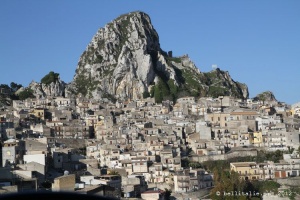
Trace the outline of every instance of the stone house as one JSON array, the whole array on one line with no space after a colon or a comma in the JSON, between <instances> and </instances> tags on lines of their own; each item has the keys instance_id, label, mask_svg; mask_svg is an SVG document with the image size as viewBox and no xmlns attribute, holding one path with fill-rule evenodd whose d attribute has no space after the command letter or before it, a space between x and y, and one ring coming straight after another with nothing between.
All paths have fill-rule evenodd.
<instances>
[{"instance_id":1,"label":"stone house","mask_svg":"<svg viewBox=\"0 0 300 200\"><path fill-rule=\"evenodd\" d=\"M200 139L205 139L210 140L212 137L212 133L211 135L212 131L210 126L209 128L207 125L207 122L197 121L196 124L196 133L199 134Z\"/></svg>"},{"instance_id":2,"label":"stone house","mask_svg":"<svg viewBox=\"0 0 300 200\"><path fill-rule=\"evenodd\" d=\"M134 157L136 158L132 158L131 163L132 161L132 172L134 173L141 174L139 173L144 173L148 172L148 162L146 157Z\"/></svg>"},{"instance_id":3,"label":"stone house","mask_svg":"<svg viewBox=\"0 0 300 200\"><path fill-rule=\"evenodd\" d=\"M261 180L272 179L285 178L289 177L298 176L300 175L300 163L292 160L284 160L279 163L275 163L270 161L264 162L266 163L246 162L230 163L230 166L231 170L235 171L240 174L239 175L241 179L245 179L247 176L250 180L257 179Z\"/></svg>"},{"instance_id":4,"label":"stone house","mask_svg":"<svg viewBox=\"0 0 300 200\"><path fill-rule=\"evenodd\" d=\"M257 131L256 126L256 119L259 115L260 114L256 112L251 110L244 110L240 109L238 110L234 110L234 111L230 113L229 122L234 121L239 121L244 125L248 125L249 129L253 131Z\"/></svg>"},{"instance_id":5,"label":"stone house","mask_svg":"<svg viewBox=\"0 0 300 200\"><path fill-rule=\"evenodd\" d=\"M88 106L90 110L95 111L99 111L101 106L101 103L99 102L89 102Z\"/></svg>"},{"instance_id":6,"label":"stone house","mask_svg":"<svg viewBox=\"0 0 300 200\"><path fill-rule=\"evenodd\" d=\"M189 96L185 97L179 98L177 100L177 103L182 104L191 104L195 103L195 97L187 97Z\"/></svg>"},{"instance_id":7,"label":"stone house","mask_svg":"<svg viewBox=\"0 0 300 200\"><path fill-rule=\"evenodd\" d=\"M75 174L71 174L69 175L65 175L58 177L54 179L54 183L52 185L52 189L53 191L62 192L67 192L74 191L76 181L75 180Z\"/></svg>"},{"instance_id":8,"label":"stone house","mask_svg":"<svg viewBox=\"0 0 300 200\"><path fill-rule=\"evenodd\" d=\"M144 192L141 193L141 198L147 200L164 200L165 198L165 191L163 190L159 190L161 189L154 188L154 190L148 190Z\"/></svg>"},{"instance_id":9,"label":"stone house","mask_svg":"<svg viewBox=\"0 0 300 200\"><path fill-rule=\"evenodd\" d=\"M52 120L55 121L59 121L64 120L69 121L73 119L72 114L72 112L68 110L61 110L55 109L52 113Z\"/></svg>"},{"instance_id":10,"label":"stone house","mask_svg":"<svg viewBox=\"0 0 300 200\"><path fill-rule=\"evenodd\" d=\"M16 132L15 128L6 128L5 127L4 131L0 130L1 138L5 140L8 139L16 139ZM2 122L0 125L1 127ZM9 124L11 123L6 123ZM1 129L4 127L0 128ZM11 126L13 127L13 125Z\"/></svg>"},{"instance_id":11,"label":"stone house","mask_svg":"<svg viewBox=\"0 0 300 200\"><path fill-rule=\"evenodd\" d=\"M25 105L24 101L20 100L13 100L13 109L17 111L19 111L23 109L24 110L28 110L29 108L25 106Z\"/></svg>"},{"instance_id":12,"label":"stone house","mask_svg":"<svg viewBox=\"0 0 300 200\"><path fill-rule=\"evenodd\" d=\"M89 108L88 106L88 102L80 102L82 103L78 103L76 106L76 112L80 114L80 116L84 117L86 116L86 112Z\"/></svg>"},{"instance_id":13,"label":"stone house","mask_svg":"<svg viewBox=\"0 0 300 200\"><path fill-rule=\"evenodd\" d=\"M209 142L209 140L204 140L199 139L198 135L196 134L194 134L189 136L189 141L188 139L189 145L189 146L193 151L196 155L202 156L204 155L208 155L209 153L207 149L212 146L208 146L212 143ZM197 137L191 137L194 135L195 136Z\"/></svg>"},{"instance_id":14,"label":"stone house","mask_svg":"<svg viewBox=\"0 0 300 200\"><path fill-rule=\"evenodd\" d=\"M215 113L208 113L205 117L205 121L207 121L214 127L218 127L226 129L227 126L228 128L228 122L230 117L230 113L226 112L217 112L219 113L213 112Z\"/></svg>"},{"instance_id":15,"label":"stone house","mask_svg":"<svg viewBox=\"0 0 300 200\"><path fill-rule=\"evenodd\" d=\"M133 172L133 164L131 160L129 159L123 159L125 160L120 160L117 167L115 168L121 168L125 170L127 174L127 175L131 175Z\"/></svg>"},{"instance_id":16,"label":"stone house","mask_svg":"<svg viewBox=\"0 0 300 200\"><path fill-rule=\"evenodd\" d=\"M195 103L191 105L191 114L201 116L205 116L207 113L207 107L203 104L201 104Z\"/></svg>"},{"instance_id":17,"label":"stone house","mask_svg":"<svg viewBox=\"0 0 300 200\"><path fill-rule=\"evenodd\" d=\"M33 162L33 161L31 162L27 162L24 164L20 164L16 166L22 170L29 171L33 172L32 173L32 176L38 179L37 180L38 185L43 182L45 181L46 170L46 166L37 162Z\"/></svg>"},{"instance_id":18,"label":"stone house","mask_svg":"<svg viewBox=\"0 0 300 200\"><path fill-rule=\"evenodd\" d=\"M99 142L98 144L90 145L86 147L86 157L89 158L99 159L100 155L100 151L99 151L101 147L101 145Z\"/></svg>"},{"instance_id":19,"label":"stone house","mask_svg":"<svg viewBox=\"0 0 300 200\"><path fill-rule=\"evenodd\" d=\"M252 145L256 147L261 147L265 146L265 145L262 133L261 131L256 131L258 132L254 132L250 133L249 137L250 141L249 141L251 145Z\"/></svg>"},{"instance_id":20,"label":"stone house","mask_svg":"<svg viewBox=\"0 0 300 200\"><path fill-rule=\"evenodd\" d=\"M134 175L130 175L127 177L122 177L122 192L124 193L124 197L130 198L131 197L139 197L141 194L142 193L146 191L147 187L147 185L145 181L144 176Z\"/></svg>"},{"instance_id":21,"label":"stone house","mask_svg":"<svg viewBox=\"0 0 300 200\"><path fill-rule=\"evenodd\" d=\"M10 140L4 141L2 148L2 165L3 167L10 166L14 164L21 164L23 161L23 156L25 153L25 145L23 141L21 141L13 139L8 139Z\"/></svg>"},{"instance_id":22,"label":"stone house","mask_svg":"<svg viewBox=\"0 0 300 200\"><path fill-rule=\"evenodd\" d=\"M174 174L174 192L180 193L185 192L191 191L193 189L191 188L190 187L190 181L189 170L181 170L183 171L179 171Z\"/></svg>"},{"instance_id":23,"label":"stone house","mask_svg":"<svg viewBox=\"0 0 300 200\"><path fill-rule=\"evenodd\" d=\"M201 189L213 187L213 176L214 175L210 174L203 169L190 169L189 176L190 174L190 182L192 190L195 191Z\"/></svg>"},{"instance_id":24,"label":"stone house","mask_svg":"<svg viewBox=\"0 0 300 200\"><path fill-rule=\"evenodd\" d=\"M22 109L20 110L14 110L14 117L21 119L24 119L29 118L30 115L28 110Z\"/></svg>"},{"instance_id":25,"label":"stone house","mask_svg":"<svg viewBox=\"0 0 300 200\"><path fill-rule=\"evenodd\" d=\"M38 140L34 139L26 139L25 142L25 147L26 155L42 154L45 155L47 154L47 144Z\"/></svg>"},{"instance_id":26,"label":"stone house","mask_svg":"<svg viewBox=\"0 0 300 200\"><path fill-rule=\"evenodd\" d=\"M263 130L261 131L269 129L270 127L277 124L277 123L281 123L281 118L278 116L274 115L272 116L260 116L256 118L257 126L257 130Z\"/></svg>"},{"instance_id":27,"label":"stone house","mask_svg":"<svg viewBox=\"0 0 300 200\"><path fill-rule=\"evenodd\" d=\"M41 121L39 120L45 120L45 109L43 108L35 108L31 110L29 114L32 116L34 116L37 120Z\"/></svg>"}]
</instances>

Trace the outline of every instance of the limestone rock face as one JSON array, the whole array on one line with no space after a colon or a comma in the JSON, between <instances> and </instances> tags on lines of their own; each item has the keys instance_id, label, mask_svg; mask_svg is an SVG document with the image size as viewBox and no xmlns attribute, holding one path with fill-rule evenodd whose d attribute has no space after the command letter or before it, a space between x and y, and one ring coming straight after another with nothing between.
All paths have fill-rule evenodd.
<instances>
[{"instance_id":1,"label":"limestone rock face","mask_svg":"<svg viewBox=\"0 0 300 200\"><path fill-rule=\"evenodd\" d=\"M266 92L263 92L255 96L253 99L257 101L262 101L271 102L275 101L273 102L277 102L275 95L274 96L273 92L269 91L264 91Z\"/></svg>"},{"instance_id":2,"label":"limestone rock face","mask_svg":"<svg viewBox=\"0 0 300 200\"><path fill-rule=\"evenodd\" d=\"M33 81L29 84L28 88L32 89L34 94L37 98L44 98L48 96L48 97L65 96L65 93L66 83L59 79L49 84L38 83L38 82Z\"/></svg>"},{"instance_id":3,"label":"limestone rock face","mask_svg":"<svg viewBox=\"0 0 300 200\"><path fill-rule=\"evenodd\" d=\"M206 86L206 91L205 96L210 96L214 97L221 96L231 96L243 99L247 99L249 96L248 88L246 84L240 83L232 79L228 71L223 71L218 68L214 70L202 74L205 76L199 79L203 79Z\"/></svg>"},{"instance_id":4,"label":"limestone rock face","mask_svg":"<svg viewBox=\"0 0 300 200\"><path fill-rule=\"evenodd\" d=\"M222 76L217 76L222 79L223 85L216 83L217 79L213 81L207 74L200 71L187 55L179 57L173 57L165 52L160 48L159 37L151 22L150 17L146 14L142 12L132 12L119 17L99 29L81 56L79 60L73 80L67 87L66 91L66 95L73 94L79 94L91 98L112 97L120 99L140 99L145 92L149 93L151 88L155 85L157 85L160 80L164 82L165 87L173 97L178 97L188 95L200 96L211 95L232 95L243 98L248 97L248 89L246 85L233 81L228 74L221 72ZM53 92L42 87L41 91L53 94ZM218 86L219 90L214 90L209 85Z\"/></svg>"},{"instance_id":5,"label":"limestone rock face","mask_svg":"<svg viewBox=\"0 0 300 200\"><path fill-rule=\"evenodd\" d=\"M151 53L160 51L160 47L158 35L152 25L148 15L140 11L121 16L112 22L107 24L104 28L100 28L80 58L74 78L74 84L77 92L93 96L110 94L122 99L133 97L138 98L143 92L148 90L148 86L154 80L155 76Z\"/></svg>"}]
</instances>

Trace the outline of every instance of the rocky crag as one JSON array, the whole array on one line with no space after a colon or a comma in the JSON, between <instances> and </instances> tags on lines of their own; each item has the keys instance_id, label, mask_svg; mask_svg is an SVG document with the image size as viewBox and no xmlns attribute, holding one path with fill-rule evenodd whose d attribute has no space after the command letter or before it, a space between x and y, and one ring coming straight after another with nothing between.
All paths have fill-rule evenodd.
<instances>
[{"instance_id":1,"label":"rocky crag","mask_svg":"<svg viewBox=\"0 0 300 200\"><path fill-rule=\"evenodd\" d=\"M36 96L36 98L54 97L59 96L65 96L65 91L67 84L58 77L58 79L50 83L46 84L41 82L42 83L40 83L33 81L29 84L28 88L32 90L34 95ZM22 88L21 89L22 91Z\"/></svg>"},{"instance_id":2,"label":"rocky crag","mask_svg":"<svg viewBox=\"0 0 300 200\"><path fill-rule=\"evenodd\" d=\"M97 98L104 97L110 97L120 99L139 99L143 97L152 96L157 97L158 102L164 99L169 98L175 99L179 97L188 95L199 96L209 96L228 95L240 98L248 98L248 89L246 85L232 80L228 72L224 72L219 69L206 73L201 72L190 59L187 55L176 57L172 57L172 52L167 53L160 48L159 37L151 22L150 17L146 14L142 12L133 12L121 16L99 29L81 56L79 60L74 79L67 89L70 93L79 94L84 96Z\"/></svg>"},{"instance_id":3,"label":"rocky crag","mask_svg":"<svg viewBox=\"0 0 300 200\"><path fill-rule=\"evenodd\" d=\"M274 93L270 91L267 91L263 92L257 95L252 99L255 101L259 101L274 102L278 102L274 94L272 94Z\"/></svg>"}]
</instances>

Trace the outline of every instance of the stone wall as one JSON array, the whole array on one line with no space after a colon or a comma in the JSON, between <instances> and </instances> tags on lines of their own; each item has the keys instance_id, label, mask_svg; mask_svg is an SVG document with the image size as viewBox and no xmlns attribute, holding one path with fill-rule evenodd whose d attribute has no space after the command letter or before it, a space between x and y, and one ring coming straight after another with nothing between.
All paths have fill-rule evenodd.
<instances>
[{"instance_id":1,"label":"stone wall","mask_svg":"<svg viewBox=\"0 0 300 200\"><path fill-rule=\"evenodd\" d=\"M193 162L194 161L199 162L203 162L211 160L225 160L238 157L256 156L257 156L257 151L253 151L248 150L250 151L237 151L226 154L215 155L205 156L194 156L191 158Z\"/></svg>"},{"instance_id":2,"label":"stone wall","mask_svg":"<svg viewBox=\"0 0 300 200\"><path fill-rule=\"evenodd\" d=\"M283 179L279 179L275 180L280 184L282 185L295 186L299 186L300 184L300 177L291 177Z\"/></svg>"}]
</instances>

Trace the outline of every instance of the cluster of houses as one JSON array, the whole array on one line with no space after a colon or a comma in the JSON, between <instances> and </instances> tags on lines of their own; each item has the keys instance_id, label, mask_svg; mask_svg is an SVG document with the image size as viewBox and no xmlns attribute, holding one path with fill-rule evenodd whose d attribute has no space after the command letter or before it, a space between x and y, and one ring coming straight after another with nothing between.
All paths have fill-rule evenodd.
<instances>
[{"instance_id":1,"label":"cluster of houses","mask_svg":"<svg viewBox=\"0 0 300 200\"><path fill-rule=\"evenodd\" d=\"M54 97L39 99L14 100L11 106L3 108L0 112L0 129L2 146L0 176L0 193L19 191L37 190L72 191L80 193L119 197L137 197L145 199L163 199L166 194L166 188L174 193L190 192L213 187L213 175L205 170L183 165L183 160L188 160L194 162L201 162L209 160L222 160L239 156L256 156L259 149L269 151L297 149L299 145L300 105L289 106L275 101L264 102L249 100L242 100L227 96L221 96L217 98L205 98L185 97L178 99L175 104L171 101L164 101L160 104L155 103L153 98L112 102L107 99L93 100L80 97L76 98ZM246 163L232 163L230 167L244 176L250 176L257 179L278 178L290 176L300 176L300 161L293 155L282 163L275 163L271 162L261 163L250 162Z\"/></svg>"},{"instance_id":2,"label":"cluster of houses","mask_svg":"<svg viewBox=\"0 0 300 200\"><path fill-rule=\"evenodd\" d=\"M267 161L263 163L251 162L242 162L230 163L230 169L238 173L240 178L243 179L247 178L251 180L263 180L274 179L292 177L300 176L300 159L299 154L295 152L296 153L288 154L284 154L284 158L282 161L278 163L274 163L273 161Z\"/></svg>"}]
</instances>

